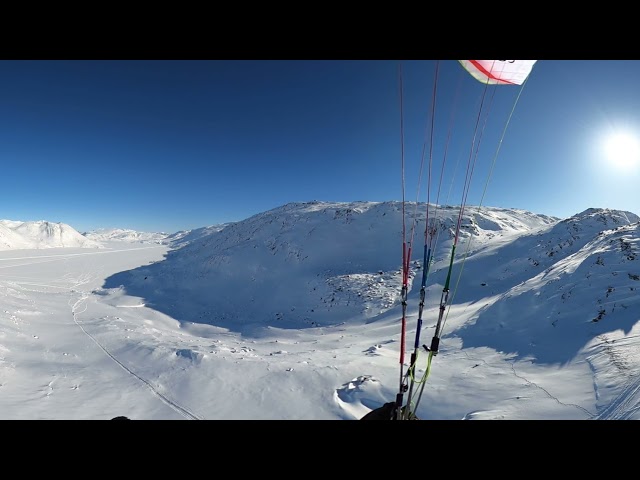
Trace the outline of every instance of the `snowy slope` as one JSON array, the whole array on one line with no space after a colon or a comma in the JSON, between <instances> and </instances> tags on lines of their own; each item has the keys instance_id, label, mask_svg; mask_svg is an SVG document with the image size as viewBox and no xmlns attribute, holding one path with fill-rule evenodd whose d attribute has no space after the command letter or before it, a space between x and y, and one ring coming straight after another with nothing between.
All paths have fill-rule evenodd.
<instances>
[{"instance_id":1,"label":"snowy slope","mask_svg":"<svg viewBox=\"0 0 640 480\"><path fill-rule=\"evenodd\" d=\"M227 224L222 224L203 227L191 230L185 230L176 232L165 237L164 242L174 247L180 247L214 233L218 232L232 223L225 223Z\"/></svg>"}]
</instances>

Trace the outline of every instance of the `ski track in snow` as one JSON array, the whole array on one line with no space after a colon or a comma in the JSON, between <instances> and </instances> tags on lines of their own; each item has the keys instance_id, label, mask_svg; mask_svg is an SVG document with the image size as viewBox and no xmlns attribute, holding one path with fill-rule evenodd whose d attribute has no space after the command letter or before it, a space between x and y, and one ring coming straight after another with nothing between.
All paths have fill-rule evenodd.
<instances>
[{"instance_id":1,"label":"ski track in snow","mask_svg":"<svg viewBox=\"0 0 640 480\"><path fill-rule=\"evenodd\" d=\"M115 253L126 252L134 250L135 249L115 249L113 250L103 250L94 252L78 253L66 253L50 255L34 256L28 256L12 257L0 258L0 261L18 260L29 259L54 258L48 261L54 261L63 257L65 258L77 256L96 255ZM159 247L156 244L155 246L143 247L136 248L135 250L154 249ZM32 262L35 263L44 263L42 262ZM11 265L14 266L19 266L17 265Z\"/></svg>"},{"instance_id":2,"label":"ski track in snow","mask_svg":"<svg viewBox=\"0 0 640 480\"><path fill-rule=\"evenodd\" d=\"M515 376L520 379L524 381L529 385L533 386L544 392L548 397L554 400L559 404L566 407L573 407L581 410L586 413L588 417L593 417L593 414L583 407L579 405L570 403L565 403L560 400L543 387L529 380L523 376L517 373L515 369L515 362L511 362L511 368Z\"/></svg>"},{"instance_id":3,"label":"ski track in snow","mask_svg":"<svg viewBox=\"0 0 640 480\"><path fill-rule=\"evenodd\" d=\"M150 382L131 370L106 349L100 342L87 331L79 320L78 315L86 312L88 308L87 300L92 296L92 292L82 291L81 287L93 281L100 276L101 271L93 274L83 274L73 280L68 272L56 281L63 285L42 284L31 281L6 281L7 286L26 292L47 293L39 290L35 290L29 287L40 287L66 290L81 296L75 300L69 299L68 304L71 309L73 321L89 339L109 357L112 361L129 374L145 385L150 391L168 406L180 415L188 419L199 420L203 418L158 391ZM56 257L44 262L58 261L71 256L124 252L128 250L103 251L86 253L51 255L47 255L43 257ZM0 268L7 268L25 266L43 263L38 261L6 266ZM40 257L24 256L22 257L2 258L1 261L31 259ZM52 396L54 379L47 386L46 396ZM124 307L145 307L141 305L132 305ZM157 246L143 247L140 249L157 248ZM19 324L14 320L17 326Z\"/></svg>"},{"instance_id":4,"label":"ski track in snow","mask_svg":"<svg viewBox=\"0 0 640 480\"><path fill-rule=\"evenodd\" d=\"M527 379L523 375L518 373L515 368L515 361L510 362L510 367L514 376L519 379L525 382L526 384L534 387L545 393L547 397L553 400L562 406L575 408L585 412L588 418L593 417L594 414L590 412L582 406L575 404L563 402L555 396L550 393L547 389L536 383ZM482 362L487 366L491 366L484 358L471 358L467 352L463 350L462 353L464 353L467 358L475 362ZM464 419L470 418L480 413L478 410L465 415ZM509 361L506 358L505 361Z\"/></svg>"},{"instance_id":5,"label":"ski track in snow","mask_svg":"<svg viewBox=\"0 0 640 480\"><path fill-rule=\"evenodd\" d=\"M623 390L603 411L592 418L599 420L627 420L635 417L636 413L640 412L640 377L638 377L628 383Z\"/></svg>"},{"instance_id":6,"label":"ski track in snow","mask_svg":"<svg viewBox=\"0 0 640 480\"><path fill-rule=\"evenodd\" d=\"M629 346L634 347L631 341L636 339L638 336L626 336L625 340L621 341L611 340L608 336L603 334L598 338L602 339L602 353L606 355L610 362L620 374L625 376L629 379L620 393L599 413L592 418L599 420L625 420L637 418L636 416L640 411L640 376L634 374L629 372L629 367L622 349ZM594 370L594 383L597 378Z\"/></svg>"},{"instance_id":7,"label":"ski track in snow","mask_svg":"<svg viewBox=\"0 0 640 480\"><path fill-rule=\"evenodd\" d=\"M83 325L78 320L78 315L87 311L87 300L91 294L86 292L81 292L81 296L71 307L73 320L83 332L88 337L114 362L129 374L144 384L148 389L168 406L179 414L188 419L197 420L204 418L194 413L185 407L180 405L163 394L158 391L150 382L134 372L121 362L102 345L97 339L87 332ZM76 287L88 282L88 280L77 283ZM79 310L80 307L84 307L83 310Z\"/></svg>"}]
</instances>

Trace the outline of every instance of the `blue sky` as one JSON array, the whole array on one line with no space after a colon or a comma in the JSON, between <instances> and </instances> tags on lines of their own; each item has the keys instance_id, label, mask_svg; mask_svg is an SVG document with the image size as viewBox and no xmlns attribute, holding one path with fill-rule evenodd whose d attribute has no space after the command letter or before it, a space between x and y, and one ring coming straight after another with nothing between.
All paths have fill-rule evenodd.
<instances>
[{"instance_id":1,"label":"blue sky","mask_svg":"<svg viewBox=\"0 0 640 480\"><path fill-rule=\"evenodd\" d=\"M63 221L80 231L112 227L171 232L238 220L289 202L308 201L401 200L399 68L402 64L406 200L416 199L420 158L428 127L435 68L435 61L329 60L183 60L7 61L0 62L0 159L4 170L0 201L0 219ZM640 61L540 60L535 66L517 104L496 161L483 205L521 209L565 218L593 206L640 212L638 159L622 167L608 157L602 145L613 132L625 130L640 136ZM440 203L459 204L483 85L470 77L456 61L440 61L431 194L434 201L446 140L451 132ZM477 159L467 203L478 204L502 130L521 87L497 86ZM420 191L420 201L426 200L426 171Z\"/></svg>"}]
</instances>

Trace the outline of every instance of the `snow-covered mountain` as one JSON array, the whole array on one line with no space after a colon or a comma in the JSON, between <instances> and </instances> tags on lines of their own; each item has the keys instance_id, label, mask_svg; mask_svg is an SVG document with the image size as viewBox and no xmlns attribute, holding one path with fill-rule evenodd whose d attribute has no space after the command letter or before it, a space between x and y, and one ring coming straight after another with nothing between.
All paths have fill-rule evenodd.
<instances>
[{"instance_id":1,"label":"snow-covered mountain","mask_svg":"<svg viewBox=\"0 0 640 480\"><path fill-rule=\"evenodd\" d=\"M189 230L184 230L169 234L164 232L142 232L129 229L111 228L102 228L83 233L84 236L98 242L121 242L151 244L162 244L169 245L174 248L178 248L213 233L218 232L231 223L209 226Z\"/></svg>"},{"instance_id":2,"label":"snow-covered mountain","mask_svg":"<svg viewBox=\"0 0 640 480\"><path fill-rule=\"evenodd\" d=\"M101 244L91 239L87 238L68 225L63 223L56 223L45 221L27 221L27 222L7 220L0 220L0 250L23 249L33 249L67 247L84 248L102 248Z\"/></svg>"},{"instance_id":3,"label":"snow-covered mountain","mask_svg":"<svg viewBox=\"0 0 640 480\"><path fill-rule=\"evenodd\" d=\"M117 241L135 243L158 244L163 244L169 234L162 232L157 233L151 232L141 232L129 229L111 228L102 228L82 233L87 238L99 242L106 242Z\"/></svg>"},{"instance_id":4,"label":"snow-covered mountain","mask_svg":"<svg viewBox=\"0 0 640 480\"><path fill-rule=\"evenodd\" d=\"M374 318L398 304L401 284L402 210L400 202L310 203L286 205L254 216L203 236L179 249L169 252L165 261L126 274L129 291L183 319L239 328L249 323L275 326L335 324L357 318ZM593 274L604 270L596 261L628 268L609 275L597 289L607 292L630 290L640 272L640 264L630 260L637 248L639 217L633 213L604 209L589 209L565 220L515 209L469 207L463 215L452 276L457 285L451 292L457 303L485 302L486 308L527 286L536 300L557 302L558 290L540 288L561 272L567 283L562 289L565 296L552 312L557 312L573 288L583 288L593 282ZM430 214L439 235L427 284L431 308L438 304L448 269L459 207L444 206ZM405 210L416 220L413 241L410 296L418 294L421 276L414 284L415 274L422 271L425 206L412 204ZM595 267L589 278L564 277L577 269L567 267L592 256ZM574 305L566 314L589 321L601 314L594 305ZM124 283L120 275L117 283Z\"/></svg>"},{"instance_id":5,"label":"snow-covered mountain","mask_svg":"<svg viewBox=\"0 0 640 480\"><path fill-rule=\"evenodd\" d=\"M165 261L117 276L107 283L125 284L131 294L146 298L149 303L183 319L235 328L250 324L285 326L334 324L356 318L374 318L398 304L401 284L402 206L400 202L364 202L344 203L310 202L289 204L229 225L169 253ZM456 276L464 262L466 270L455 293L463 301L475 301L487 294L494 296L535 275L588 242L603 229L637 220L634 213L592 209L567 220L521 210L486 207L468 207L463 215L453 272ZM447 272L459 210L456 206L442 206L430 213L435 231L439 232L429 283L431 290L441 290ZM410 282L421 268L426 214L424 205L410 204L406 210L415 221ZM434 293L431 304L440 298Z\"/></svg>"},{"instance_id":6,"label":"snow-covered mountain","mask_svg":"<svg viewBox=\"0 0 640 480\"><path fill-rule=\"evenodd\" d=\"M57 412L80 393L92 403L90 418L113 402L102 388L88 388L91 378L101 387L114 375L100 377L107 362L119 373L125 367L127 384L135 387L113 411L134 409L132 418L165 418L164 408L189 418L357 418L397 396L398 361L404 339L407 355L420 332L423 344L429 345L442 311L439 349L417 417L427 419L563 418L637 419L640 364L637 341L640 324L640 218L631 212L592 208L565 219L513 209L468 206L461 219L456 205L429 209L429 230L436 241L427 279L422 325L417 322L424 265L425 205L406 204L406 237L402 227L403 206L400 202L290 203L220 229L208 227L173 249L170 245L137 245L84 255L58 255L44 263L12 258L6 269L0 323L9 334L2 341L7 391L31 399L55 375L62 379L52 389L56 415L74 415L75 409ZM405 331L400 327L404 309L400 298L403 239L411 249ZM23 394L24 379L32 377L31 365L48 367ZM57 364L49 361L54 350L65 359L65 384ZM150 396L136 384L155 387L162 378L159 396ZM87 345L96 346L90 376L87 372ZM426 357L422 348L416 373L426 375ZM293 390L301 397L283 406L282 394ZM22 415L20 402L6 401L15 416ZM439 307L446 290L448 299L443 310ZM157 401L169 391L171 401ZM238 378L245 379L241 389L235 388ZM141 389L146 395L131 400ZM152 397L148 406L138 405Z\"/></svg>"},{"instance_id":7,"label":"snow-covered mountain","mask_svg":"<svg viewBox=\"0 0 640 480\"><path fill-rule=\"evenodd\" d=\"M168 234L116 229L101 229L84 235L61 223L0 221L0 238L4 248L40 248L56 246L100 247L96 240L166 244L174 246L163 261L111 277L104 287L125 286L127 293L144 298L146 303L181 320L217 325L236 330L271 325L284 328L311 327L357 321L372 321L398 305L401 286L402 228L402 206L400 202L367 202L337 203L313 202L288 204L233 223ZM517 348L496 331L512 331L520 355L531 351L540 339L556 328L574 328L587 323L592 333L603 319L620 322L620 328L627 329L637 320L640 265L637 261L640 217L630 212L591 208L564 220L521 210L489 207L467 207L462 217L451 276L451 304L475 305L474 321L460 326L459 335L465 339L465 329L473 329L473 339L502 350ZM458 206L441 206L429 209L430 231L436 242L429 271L425 309L437 309L448 272L459 212ZM405 238L412 251L408 300L417 298L422 274L426 205L405 204L407 220ZM577 289L590 291L590 302L572 300ZM541 325L526 335L517 335L520 323ZM511 310L507 324L502 313ZM522 299L527 299L527 309L522 310Z\"/></svg>"}]
</instances>

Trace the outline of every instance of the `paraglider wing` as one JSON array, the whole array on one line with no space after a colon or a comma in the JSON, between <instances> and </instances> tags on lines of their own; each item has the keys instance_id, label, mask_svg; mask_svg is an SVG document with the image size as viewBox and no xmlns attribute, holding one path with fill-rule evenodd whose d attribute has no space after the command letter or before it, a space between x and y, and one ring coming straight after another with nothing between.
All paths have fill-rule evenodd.
<instances>
[{"instance_id":1,"label":"paraglider wing","mask_svg":"<svg viewBox=\"0 0 640 480\"><path fill-rule=\"evenodd\" d=\"M503 84L520 85L524 82L531 71L536 60L459 60L462 66L475 78L481 82L487 84Z\"/></svg>"}]
</instances>

